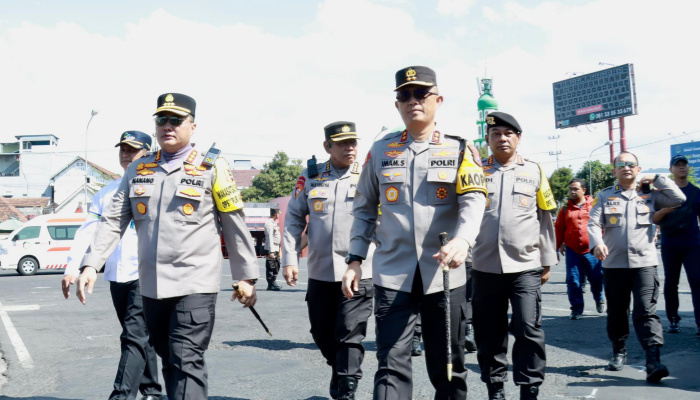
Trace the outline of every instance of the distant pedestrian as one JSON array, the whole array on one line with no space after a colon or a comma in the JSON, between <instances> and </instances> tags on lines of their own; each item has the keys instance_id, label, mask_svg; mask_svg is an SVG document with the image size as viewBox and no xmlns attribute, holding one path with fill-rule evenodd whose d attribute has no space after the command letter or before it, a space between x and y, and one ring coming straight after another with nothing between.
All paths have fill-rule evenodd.
<instances>
[{"instance_id":1,"label":"distant pedestrian","mask_svg":"<svg viewBox=\"0 0 700 400\"><path fill-rule=\"evenodd\" d=\"M578 320L583 313L584 308L583 287L583 278L587 276L591 284L591 290L596 306L597 313L605 312L605 301L603 291L603 274L601 261L596 259L589 249L588 225L589 215L593 199L586 192L586 181L581 179L572 179L569 184L569 198L566 204L560 209L555 225L557 244L560 253L566 257L566 274L567 292L571 308L570 320Z\"/></svg>"},{"instance_id":2,"label":"distant pedestrian","mask_svg":"<svg viewBox=\"0 0 700 400\"><path fill-rule=\"evenodd\" d=\"M278 223L280 210L277 208L270 208L270 216L264 225L265 239L265 250L267 250L266 261L265 265L266 271L266 279L268 283L267 290L276 291L281 290L281 286L276 281L280 268L280 255L279 255L281 240L280 228Z\"/></svg>"}]
</instances>

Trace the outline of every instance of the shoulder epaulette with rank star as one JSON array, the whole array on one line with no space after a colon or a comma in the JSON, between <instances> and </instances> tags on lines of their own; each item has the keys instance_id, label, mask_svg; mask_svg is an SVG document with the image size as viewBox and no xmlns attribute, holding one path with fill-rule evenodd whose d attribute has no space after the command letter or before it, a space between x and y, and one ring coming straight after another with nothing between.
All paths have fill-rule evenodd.
<instances>
[{"instance_id":1,"label":"shoulder epaulette with rank star","mask_svg":"<svg viewBox=\"0 0 700 400\"><path fill-rule=\"evenodd\" d=\"M194 148L190 153L185 161L190 164L192 164L198 153L196 149L195 151Z\"/></svg>"},{"instance_id":2,"label":"shoulder epaulette with rank star","mask_svg":"<svg viewBox=\"0 0 700 400\"><path fill-rule=\"evenodd\" d=\"M441 142L441 133L437 130L435 130L432 135L431 138L430 143L433 144L440 144Z\"/></svg>"},{"instance_id":3,"label":"shoulder epaulette with rank star","mask_svg":"<svg viewBox=\"0 0 700 400\"><path fill-rule=\"evenodd\" d=\"M358 162L354 162L352 167L351 172L353 174L359 174L359 164Z\"/></svg>"},{"instance_id":4,"label":"shoulder epaulette with rank star","mask_svg":"<svg viewBox=\"0 0 700 400\"><path fill-rule=\"evenodd\" d=\"M492 155L490 156L489 156L486 162L486 165L493 165L494 163L494 156Z\"/></svg>"},{"instance_id":5,"label":"shoulder epaulette with rank star","mask_svg":"<svg viewBox=\"0 0 700 400\"><path fill-rule=\"evenodd\" d=\"M523 157L521 155L517 155L516 159L516 163L522 165L526 164L525 163Z\"/></svg>"},{"instance_id":6,"label":"shoulder epaulette with rank star","mask_svg":"<svg viewBox=\"0 0 700 400\"><path fill-rule=\"evenodd\" d=\"M156 154L155 161L157 162L161 160L161 150L158 150Z\"/></svg>"}]
</instances>

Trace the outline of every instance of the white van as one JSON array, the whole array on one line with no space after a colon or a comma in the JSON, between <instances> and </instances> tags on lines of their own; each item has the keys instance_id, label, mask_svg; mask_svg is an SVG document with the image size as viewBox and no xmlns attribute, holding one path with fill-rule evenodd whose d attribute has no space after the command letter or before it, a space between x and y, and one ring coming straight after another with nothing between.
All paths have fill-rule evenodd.
<instances>
[{"instance_id":1,"label":"white van","mask_svg":"<svg viewBox=\"0 0 700 400\"><path fill-rule=\"evenodd\" d=\"M14 231L5 239L0 241L0 269L16 269L20 275L33 275L40 269L65 269L67 265L67 258L76 232L86 219L86 213L76 214L48 214L35 217Z\"/></svg>"}]
</instances>

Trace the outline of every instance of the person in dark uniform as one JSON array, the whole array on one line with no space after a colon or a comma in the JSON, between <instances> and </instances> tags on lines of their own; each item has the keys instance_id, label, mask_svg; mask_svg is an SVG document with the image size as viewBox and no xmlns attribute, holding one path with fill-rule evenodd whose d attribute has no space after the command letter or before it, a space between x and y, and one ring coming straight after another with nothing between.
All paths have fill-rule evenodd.
<instances>
[{"instance_id":1,"label":"person in dark uniform","mask_svg":"<svg viewBox=\"0 0 700 400\"><path fill-rule=\"evenodd\" d=\"M483 166L488 194L486 209L473 252L473 317L478 361L481 371L481 380L487 384L490 400L500 400L505 398L504 383L507 379L508 364L506 355L509 331L515 338L513 349L513 377L515 384L520 386L520 398L524 400L538 399L539 387L544 380L546 361L544 332L541 327L542 320L540 287L548 280L550 266L557 263L555 235L551 212L556 206L547 178L539 164L524 158L516 152L523 133L516 119L508 113L492 112L486 116L487 128L486 141L493 154ZM508 303L513 310L509 326L508 320Z\"/></svg>"},{"instance_id":2,"label":"person in dark uniform","mask_svg":"<svg viewBox=\"0 0 700 400\"><path fill-rule=\"evenodd\" d=\"M96 266L102 266L118 243L121 236L133 219L138 237L139 279L146 321L152 343L162 361L164 382L169 400L207 399L208 377L204 354L209 344L214 326L216 300L221 284L221 233L229 250L229 261L232 279L237 280L241 291L234 291L232 300L237 299L247 307L256 303L255 281L259 275L252 239L245 222L242 201L228 164L214 149L198 150L190 141L195 129L195 100L186 95L177 93L159 95L155 114L156 134L161 150L130 165L121 183L101 217L91 244L82 261L82 270L78 282L78 298L84 302L86 289L91 294L96 277Z\"/></svg>"},{"instance_id":3,"label":"person in dark uniform","mask_svg":"<svg viewBox=\"0 0 700 400\"><path fill-rule=\"evenodd\" d=\"M473 323L473 305L472 307L473 299L473 257L470 250L469 255L465 263L466 281L466 296L465 319L465 349L467 353L473 353L477 351Z\"/></svg>"},{"instance_id":4,"label":"person in dark uniform","mask_svg":"<svg viewBox=\"0 0 700 400\"><path fill-rule=\"evenodd\" d=\"M374 399L412 399L411 345L417 316L421 314L424 349L429 378L435 390L435 399L465 399L467 391L464 347L466 288L465 260L477 234L484 211L486 189L477 151L472 144L461 138L444 134L436 128L435 113L444 100L438 91L435 72L428 67L412 66L396 72L396 107L407 129L388 134L375 142L367 156L354 199L352 228L347 271L343 279L343 290L348 298L352 298L360 287L363 276L361 265L376 234L377 247L373 257L373 279L375 290L375 308L378 369L375 376ZM453 369L448 380L445 311L450 318L451 349ZM449 265L449 286L450 308L446 308L442 269ZM439 235L445 231L452 238L447 245L441 247ZM381 206L381 223L377 226L380 202Z\"/></svg>"},{"instance_id":5,"label":"person in dark uniform","mask_svg":"<svg viewBox=\"0 0 700 400\"><path fill-rule=\"evenodd\" d=\"M277 291L281 290L281 286L275 282L280 268L280 257L279 252L280 250L281 238L278 221L280 210L276 208L270 208L270 217L266 222L264 226L265 238L265 248L267 252L265 267L266 269L266 279L268 283L267 290Z\"/></svg>"},{"instance_id":6,"label":"person in dark uniform","mask_svg":"<svg viewBox=\"0 0 700 400\"><path fill-rule=\"evenodd\" d=\"M647 382L656 383L670 374L667 367L660 362L660 347L664 345L662 324L655 310L659 293L657 269L658 259L654 242L653 214L655 209L678 207L685 201L685 195L672 180L663 176L646 175L641 178L641 186L654 184L655 190L638 188L636 178L641 170L636 155L623 151L614 160L614 173L618 180L616 184L599 192L592 205L588 227L591 251L597 259L603 261L604 289L608 303L607 333L613 347L613 355L608 367L614 372L623 369L627 356L626 341L629 336L630 297L633 298L633 324L640 344L646 352Z\"/></svg>"},{"instance_id":7,"label":"person in dark uniform","mask_svg":"<svg viewBox=\"0 0 700 400\"><path fill-rule=\"evenodd\" d=\"M312 337L332 370L330 392L332 399L352 400L362 374L361 366L364 356L362 341L366 335L367 321L371 314L373 293L371 260L363 264L363 277L358 290L348 300L341 291L341 280L347 266L345 260L348 250L352 217L352 206L361 169L357 160L358 139L354 122L338 121L324 127L325 136L324 147L331 158L324 163L316 164L316 168L304 169L297 181L289 203L285 220L283 244L283 274L289 286L295 286L298 278L298 260L302 247L302 233L308 221L308 240L309 246L307 303Z\"/></svg>"}]
</instances>

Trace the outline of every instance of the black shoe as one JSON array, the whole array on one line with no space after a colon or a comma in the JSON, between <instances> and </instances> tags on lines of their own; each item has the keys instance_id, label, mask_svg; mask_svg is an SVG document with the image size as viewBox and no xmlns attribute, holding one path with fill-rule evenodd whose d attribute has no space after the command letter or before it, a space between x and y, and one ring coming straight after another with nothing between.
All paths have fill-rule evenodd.
<instances>
[{"instance_id":1,"label":"black shoe","mask_svg":"<svg viewBox=\"0 0 700 400\"><path fill-rule=\"evenodd\" d=\"M357 389L358 384L358 380L356 378L348 376L339 377L338 382L339 393L338 400L354 400L355 398L354 394Z\"/></svg>"},{"instance_id":2,"label":"black shoe","mask_svg":"<svg viewBox=\"0 0 700 400\"><path fill-rule=\"evenodd\" d=\"M604 313L606 310L606 303L603 301L596 303L596 309L598 313Z\"/></svg>"},{"instance_id":3,"label":"black shoe","mask_svg":"<svg viewBox=\"0 0 700 400\"><path fill-rule=\"evenodd\" d=\"M506 400L504 387L503 382L496 382L494 383L487 383L488 396L488 400Z\"/></svg>"},{"instance_id":4,"label":"black shoe","mask_svg":"<svg viewBox=\"0 0 700 400\"><path fill-rule=\"evenodd\" d=\"M270 291L279 291L283 288L275 281L269 281L268 284L267 290Z\"/></svg>"},{"instance_id":5,"label":"black shoe","mask_svg":"<svg viewBox=\"0 0 700 400\"><path fill-rule=\"evenodd\" d=\"M574 311L572 311L569 317L570 320L579 320L581 317L581 313Z\"/></svg>"},{"instance_id":6,"label":"black shoe","mask_svg":"<svg viewBox=\"0 0 700 400\"><path fill-rule=\"evenodd\" d=\"M626 348L622 348L618 350L614 350L613 355L607 368L611 371L618 371L622 370L626 361L626 354L627 356Z\"/></svg>"},{"instance_id":7,"label":"black shoe","mask_svg":"<svg viewBox=\"0 0 700 400\"><path fill-rule=\"evenodd\" d=\"M537 400L537 397L539 393L539 386L537 385L521 385L520 388L520 400Z\"/></svg>"},{"instance_id":8,"label":"black shoe","mask_svg":"<svg viewBox=\"0 0 700 400\"><path fill-rule=\"evenodd\" d=\"M674 318L671 318L670 325L669 329L668 327L668 332L671 333L679 333L679 326L680 318L676 318L678 317Z\"/></svg>"},{"instance_id":9,"label":"black shoe","mask_svg":"<svg viewBox=\"0 0 700 400\"><path fill-rule=\"evenodd\" d=\"M656 345L652 345L647 349L646 354L646 368L647 374L646 378L647 382L652 383L658 383L663 378L668 376L669 374L667 367L660 362L660 346Z\"/></svg>"},{"instance_id":10,"label":"black shoe","mask_svg":"<svg viewBox=\"0 0 700 400\"><path fill-rule=\"evenodd\" d=\"M467 353L471 353L476 352L477 348L475 341L473 325L469 323L467 325L466 323L465 336L465 349Z\"/></svg>"},{"instance_id":11,"label":"black shoe","mask_svg":"<svg viewBox=\"0 0 700 400\"><path fill-rule=\"evenodd\" d=\"M332 399L337 399L339 395L338 381L338 377L336 374L335 368L332 369L332 374L329 387L329 393Z\"/></svg>"},{"instance_id":12,"label":"black shoe","mask_svg":"<svg viewBox=\"0 0 700 400\"><path fill-rule=\"evenodd\" d=\"M421 356L422 354L421 341L420 336L414 335L412 339L411 357L412 356Z\"/></svg>"}]
</instances>

